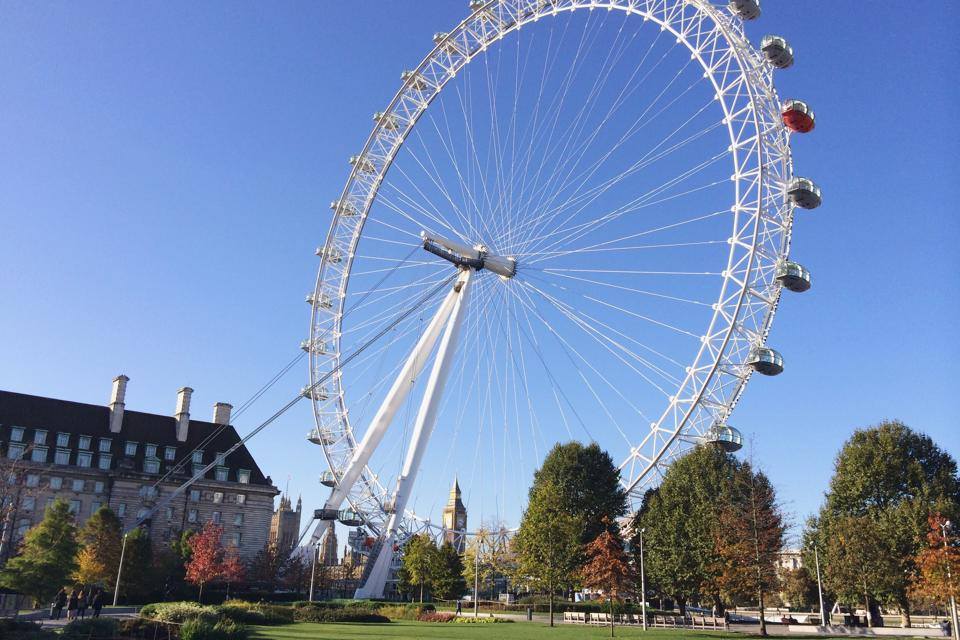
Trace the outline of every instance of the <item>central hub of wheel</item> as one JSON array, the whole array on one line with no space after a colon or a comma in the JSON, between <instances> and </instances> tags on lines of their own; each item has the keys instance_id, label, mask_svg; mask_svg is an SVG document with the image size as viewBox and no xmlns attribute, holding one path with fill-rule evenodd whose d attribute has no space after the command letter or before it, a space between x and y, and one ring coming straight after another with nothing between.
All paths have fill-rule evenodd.
<instances>
[{"instance_id":1,"label":"central hub of wheel","mask_svg":"<svg viewBox=\"0 0 960 640\"><path fill-rule=\"evenodd\" d=\"M461 268L470 268L478 271L485 269L497 274L506 279L512 278L516 273L516 259L512 257L505 257L489 253L486 247L482 245L468 246L458 241L452 240L422 231L421 236L425 250L444 259Z\"/></svg>"}]
</instances>

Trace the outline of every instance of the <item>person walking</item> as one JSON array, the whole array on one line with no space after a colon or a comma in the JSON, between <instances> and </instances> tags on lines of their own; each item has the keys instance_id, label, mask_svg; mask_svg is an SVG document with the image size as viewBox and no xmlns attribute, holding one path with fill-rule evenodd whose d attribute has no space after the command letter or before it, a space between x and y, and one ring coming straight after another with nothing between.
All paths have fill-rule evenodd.
<instances>
[{"instance_id":1,"label":"person walking","mask_svg":"<svg viewBox=\"0 0 960 640\"><path fill-rule=\"evenodd\" d=\"M456 603L456 615L461 615L462 611L461 601L459 598Z\"/></svg>"},{"instance_id":2,"label":"person walking","mask_svg":"<svg viewBox=\"0 0 960 640\"><path fill-rule=\"evenodd\" d=\"M80 619L84 619L85 617L88 604L88 590L84 589L79 593L78 597L77 610L77 614Z\"/></svg>"},{"instance_id":3,"label":"person walking","mask_svg":"<svg viewBox=\"0 0 960 640\"><path fill-rule=\"evenodd\" d=\"M103 604L103 590L98 588L94 593L91 604L93 611L92 618L99 618Z\"/></svg>"},{"instance_id":4,"label":"person walking","mask_svg":"<svg viewBox=\"0 0 960 640\"><path fill-rule=\"evenodd\" d=\"M62 586L55 596L53 603L51 614L51 619L55 619L59 620L61 618L63 609L67 602L67 593L65 588Z\"/></svg>"},{"instance_id":5,"label":"person walking","mask_svg":"<svg viewBox=\"0 0 960 640\"><path fill-rule=\"evenodd\" d=\"M76 614L78 605L78 589L74 588L71 592L68 598L67 603L67 620L72 620L76 618Z\"/></svg>"}]
</instances>

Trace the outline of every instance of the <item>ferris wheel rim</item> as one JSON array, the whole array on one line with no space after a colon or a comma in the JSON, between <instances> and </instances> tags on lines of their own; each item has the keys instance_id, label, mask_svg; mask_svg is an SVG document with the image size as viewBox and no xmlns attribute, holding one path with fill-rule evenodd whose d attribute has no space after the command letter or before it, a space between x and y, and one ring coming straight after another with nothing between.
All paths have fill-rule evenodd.
<instances>
[{"instance_id":1,"label":"ferris wheel rim","mask_svg":"<svg viewBox=\"0 0 960 640\"><path fill-rule=\"evenodd\" d=\"M370 192L358 216L361 220L351 235L350 251L346 257L348 263L340 275L333 333L337 344L333 358L328 358L323 362L338 362L341 356L339 344L343 315L343 295L348 286L353 258L370 209L376 199L380 182L390 169L392 161L419 119L444 85L491 44L528 23L550 15L586 9L616 9L651 20L668 30L694 54L698 54L684 34L667 21L666 10L658 18L649 7L653 2L624 2L613 0L601 2L582 0L523 2L512 0L492 0L470 15L432 49L413 73L421 74L444 49L444 43L462 33L480 12L488 11L508 5L535 7L533 12L520 17L508 26L499 28L480 49L466 56L456 70L423 101L423 107L406 126L404 133L375 178L377 185ZM754 260L765 259L770 262L770 257L756 255L756 239L760 228L759 219L762 214L763 198L758 195L747 270L739 289L738 300L733 318L726 323L722 348L714 358L709 373L700 384L694 402L689 402L685 416L673 432L668 443L662 446L656 460L649 462L646 471L634 476L632 470L629 489L634 489L640 479L659 463L660 458L669 454L670 447L676 442L707 389L726 352L728 342L737 328L736 322L751 285L750 275L753 271ZM739 76L745 78L751 65L756 65L756 59L744 60L742 48L750 46L738 25L711 3L701 0L691 3L678 0L674 2L656 2L662 7L678 5L694 8L697 14L706 15L729 47L729 55L735 58L741 68ZM331 265L326 251L336 248L335 237L343 218L341 209L337 208L328 233L314 291L314 301L311 316L311 343L320 337L316 315L323 312L319 305L324 290L326 269ZM375 124L344 187L338 202L348 202L352 186L358 178L363 161L367 157L384 125L382 120ZM341 387L336 379L336 396L343 427L340 437L348 449L356 449L356 441ZM718 93L717 98L724 110L725 118L732 118L726 125L731 139L733 159L737 159L738 145L744 137L737 138L733 132L732 111L725 102L726 94L722 91L714 73L710 73L710 81ZM767 150L762 143L756 105L763 97L755 97L752 83L744 80L749 96L748 104L754 106L756 150L759 165L763 164L762 154ZM779 259L788 254L792 217L790 208L785 205ZM361 481L371 494L383 495L385 491L375 474L369 468L364 470ZM766 310L758 332L765 338L777 306L779 295L777 291L777 296L766 302ZM415 75L407 78L384 113L393 114L414 81ZM735 261L735 248L732 242L718 300L722 299L732 279L729 273ZM792 175L789 145L780 150L781 171L788 177ZM364 512L378 507L361 500L352 493L347 499L353 509ZM311 382L315 383L319 369L317 356L311 349L309 353ZM745 377L737 386L737 390L729 402L726 413L735 405L747 383ZM329 468L336 474L338 469L328 445L322 447ZM722 307L717 304L707 332L711 333L719 318L723 318ZM767 102L776 102L776 94L768 77L765 88ZM709 346L704 342L689 369L694 369ZM623 471L636 458L634 450L620 466ZM741 200L740 176L736 178L736 203ZM318 427L320 423L318 400L312 402ZM658 426L676 403L673 399L658 421ZM407 519L411 523L425 520L409 511ZM678 390L678 395L697 371L691 371ZM701 57L697 59L705 73L709 72L708 66ZM656 433L655 424L643 440ZM644 6L648 7L647 12L640 9Z\"/></svg>"}]
</instances>

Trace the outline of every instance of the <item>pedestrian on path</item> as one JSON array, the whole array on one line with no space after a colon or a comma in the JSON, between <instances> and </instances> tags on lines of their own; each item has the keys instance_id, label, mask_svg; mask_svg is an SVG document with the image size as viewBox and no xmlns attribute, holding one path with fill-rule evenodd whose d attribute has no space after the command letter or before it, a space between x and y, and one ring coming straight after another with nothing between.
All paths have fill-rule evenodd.
<instances>
[{"instance_id":1,"label":"pedestrian on path","mask_svg":"<svg viewBox=\"0 0 960 640\"><path fill-rule=\"evenodd\" d=\"M93 611L93 618L99 618L103 604L103 590L98 588L94 593L91 604Z\"/></svg>"},{"instance_id":2,"label":"pedestrian on path","mask_svg":"<svg viewBox=\"0 0 960 640\"><path fill-rule=\"evenodd\" d=\"M75 587L71 592L68 599L67 604L67 619L72 620L76 618L76 614L78 605L78 597L79 591Z\"/></svg>"},{"instance_id":3,"label":"pedestrian on path","mask_svg":"<svg viewBox=\"0 0 960 640\"><path fill-rule=\"evenodd\" d=\"M459 598L456 603L456 615L460 616L462 612L461 601Z\"/></svg>"},{"instance_id":4,"label":"pedestrian on path","mask_svg":"<svg viewBox=\"0 0 960 640\"><path fill-rule=\"evenodd\" d=\"M88 605L88 590L84 588L80 593L78 597L78 615L80 619L84 619Z\"/></svg>"},{"instance_id":5,"label":"pedestrian on path","mask_svg":"<svg viewBox=\"0 0 960 640\"><path fill-rule=\"evenodd\" d=\"M59 620L61 618L63 609L67 602L67 593L65 588L62 587L57 593L52 604L51 613L51 619L55 619Z\"/></svg>"}]
</instances>

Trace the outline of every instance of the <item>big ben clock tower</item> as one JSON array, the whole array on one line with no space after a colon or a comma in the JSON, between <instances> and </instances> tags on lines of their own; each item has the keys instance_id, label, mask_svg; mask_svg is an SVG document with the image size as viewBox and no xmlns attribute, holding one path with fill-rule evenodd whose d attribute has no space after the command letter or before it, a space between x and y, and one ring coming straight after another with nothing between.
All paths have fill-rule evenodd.
<instances>
[{"instance_id":1,"label":"big ben clock tower","mask_svg":"<svg viewBox=\"0 0 960 640\"><path fill-rule=\"evenodd\" d=\"M461 499L461 492L456 477L449 495L449 499L442 515L442 523L445 530L444 540L451 543L458 553L463 553L465 548L465 537L463 533L467 526L467 511Z\"/></svg>"}]
</instances>

